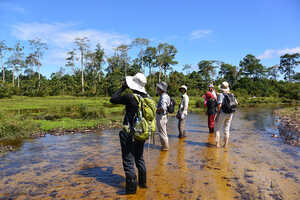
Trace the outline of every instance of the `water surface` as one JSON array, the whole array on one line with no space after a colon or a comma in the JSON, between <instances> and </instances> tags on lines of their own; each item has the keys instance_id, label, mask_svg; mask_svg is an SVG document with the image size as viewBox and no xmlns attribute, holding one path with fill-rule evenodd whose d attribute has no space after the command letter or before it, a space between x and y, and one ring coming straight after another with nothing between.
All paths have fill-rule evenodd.
<instances>
[{"instance_id":1,"label":"water surface","mask_svg":"<svg viewBox=\"0 0 300 200\"><path fill-rule=\"evenodd\" d=\"M19 150L0 157L0 200L17 199L154 199L247 199L300 199L300 149L283 143L283 139L270 137L272 133L278 134L275 118L272 114L273 107L254 108L242 109L235 114L231 129L230 144L227 149L217 149L214 145L214 136L208 133L207 122L207 117L203 115L189 114L187 122L187 138L178 140L177 122L175 118L169 118L168 128L170 147L169 152L160 152L158 144L145 145L145 158L148 175L148 189L138 189L137 195L124 195L125 178L122 166L118 130L112 130L95 133L58 136L47 135L46 137L25 142Z\"/></svg>"}]
</instances>

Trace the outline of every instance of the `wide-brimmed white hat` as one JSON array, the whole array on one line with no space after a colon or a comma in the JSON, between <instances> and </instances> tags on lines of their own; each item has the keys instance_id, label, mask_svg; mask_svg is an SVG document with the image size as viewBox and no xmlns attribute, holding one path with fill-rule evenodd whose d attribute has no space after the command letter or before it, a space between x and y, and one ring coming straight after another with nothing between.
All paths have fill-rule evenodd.
<instances>
[{"instance_id":1,"label":"wide-brimmed white hat","mask_svg":"<svg viewBox=\"0 0 300 200\"><path fill-rule=\"evenodd\" d=\"M157 87L162 90L162 91L167 92L167 88L168 86L166 82L162 81L161 83L157 83Z\"/></svg>"},{"instance_id":2,"label":"wide-brimmed white hat","mask_svg":"<svg viewBox=\"0 0 300 200\"><path fill-rule=\"evenodd\" d=\"M145 94L147 94L146 89L145 91L145 86L147 82L146 78L143 73L138 73L134 76L126 76L126 82L129 88L133 90L135 90L141 92Z\"/></svg>"},{"instance_id":3,"label":"wide-brimmed white hat","mask_svg":"<svg viewBox=\"0 0 300 200\"><path fill-rule=\"evenodd\" d=\"M181 89L185 89L183 90L187 91L187 86L185 85L181 85L183 86L180 86L179 90Z\"/></svg>"},{"instance_id":4,"label":"wide-brimmed white hat","mask_svg":"<svg viewBox=\"0 0 300 200\"><path fill-rule=\"evenodd\" d=\"M222 83L222 84L218 86L220 90L226 93L228 93L230 91L229 87L229 83L225 81L223 82Z\"/></svg>"}]
</instances>

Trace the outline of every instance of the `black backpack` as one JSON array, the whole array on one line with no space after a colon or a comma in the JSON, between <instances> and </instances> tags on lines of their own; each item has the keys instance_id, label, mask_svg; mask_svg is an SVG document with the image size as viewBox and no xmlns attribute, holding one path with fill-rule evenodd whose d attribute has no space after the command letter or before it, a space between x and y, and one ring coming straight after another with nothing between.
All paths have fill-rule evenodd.
<instances>
[{"instance_id":1,"label":"black backpack","mask_svg":"<svg viewBox=\"0 0 300 200\"><path fill-rule=\"evenodd\" d=\"M174 113L175 109L175 107L176 103L174 99L170 97L170 103L167 108L167 112L170 113Z\"/></svg>"},{"instance_id":2,"label":"black backpack","mask_svg":"<svg viewBox=\"0 0 300 200\"><path fill-rule=\"evenodd\" d=\"M223 102L221 108L223 112L228 114L233 113L236 111L237 106L235 98L233 94L232 93L228 94L224 94L223 92L224 97Z\"/></svg>"}]
</instances>

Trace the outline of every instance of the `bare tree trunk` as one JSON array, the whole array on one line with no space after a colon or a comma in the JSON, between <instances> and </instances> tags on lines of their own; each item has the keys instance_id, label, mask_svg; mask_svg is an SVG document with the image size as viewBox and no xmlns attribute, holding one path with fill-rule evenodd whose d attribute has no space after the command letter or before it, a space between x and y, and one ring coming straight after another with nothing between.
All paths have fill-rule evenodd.
<instances>
[{"instance_id":1,"label":"bare tree trunk","mask_svg":"<svg viewBox=\"0 0 300 200\"><path fill-rule=\"evenodd\" d=\"M160 66L160 67L159 71L160 69L159 74L159 82L161 82L161 74L162 66Z\"/></svg>"},{"instance_id":2,"label":"bare tree trunk","mask_svg":"<svg viewBox=\"0 0 300 200\"><path fill-rule=\"evenodd\" d=\"M83 52L81 52L81 73L82 71L81 76L82 89L82 93L84 93L84 76L83 61Z\"/></svg>"},{"instance_id":3,"label":"bare tree trunk","mask_svg":"<svg viewBox=\"0 0 300 200\"><path fill-rule=\"evenodd\" d=\"M13 87L15 86L14 79L14 71L13 69L12 75L12 79Z\"/></svg>"},{"instance_id":4,"label":"bare tree trunk","mask_svg":"<svg viewBox=\"0 0 300 200\"><path fill-rule=\"evenodd\" d=\"M153 68L149 67L149 81L151 84L151 77L152 69Z\"/></svg>"},{"instance_id":5,"label":"bare tree trunk","mask_svg":"<svg viewBox=\"0 0 300 200\"><path fill-rule=\"evenodd\" d=\"M38 78L39 80L38 87L40 90L40 65L38 63Z\"/></svg>"},{"instance_id":6,"label":"bare tree trunk","mask_svg":"<svg viewBox=\"0 0 300 200\"><path fill-rule=\"evenodd\" d=\"M2 66L2 78L4 84L5 82L5 69L3 64Z\"/></svg>"},{"instance_id":7,"label":"bare tree trunk","mask_svg":"<svg viewBox=\"0 0 300 200\"><path fill-rule=\"evenodd\" d=\"M2 57L0 60L2 68L2 80L4 84L5 82L5 71L4 64L2 62Z\"/></svg>"},{"instance_id":8,"label":"bare tree trunk","mask_svg":"<svg viewBox=\"0 0 300 200\"><path fill-rule=\"evenodd\" d=\"M20 77L19 79L20 75L19 74L17 80L18 78L18 88L20 88Z\"/></svg>"}]
</instances>

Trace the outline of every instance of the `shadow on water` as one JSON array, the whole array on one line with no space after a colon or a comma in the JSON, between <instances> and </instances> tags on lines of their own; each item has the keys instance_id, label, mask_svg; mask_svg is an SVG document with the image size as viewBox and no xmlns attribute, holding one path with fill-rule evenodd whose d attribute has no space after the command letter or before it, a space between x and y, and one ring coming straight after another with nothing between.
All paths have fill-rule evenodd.
<instances>
[{"instance_id":1,"label":"shadow on water","mask_svg":"<svg viewBox=\"0 0 300 200\"><path fill-rule=\"evenodd\" d=\"M207 133L208 131L199 130L195 130L187 129L186 132L189 133ZM206 127L205 126L205 128L206 128Z\"/></svg>"},{"instance_id":2,"label":"shadow on water","mask_svg":"<svg viewBox=\"0 0 300 200\"><path fill-rule=\"evenodd\" d=\"M196 146L207 147L214 147L214 145L208 142L198 142L187 140L183 141L188 145Z\"/></svg>"},{"instance_id":3,"label":"shadow on water","mask_svg":"<svg viewBox=\"0 0 300 200\"><path fill-rule=\"evenodd\" d=\"M97 181L108 185L114 187L121 189L123 189L123 187L121 183L125 181L124 177L118 174L114 174L113 172L114 168L112 167L94 167L90 168L86 168L79 170L76 174L86 177L96 178Z\"/></svg>"}]
</instances>

